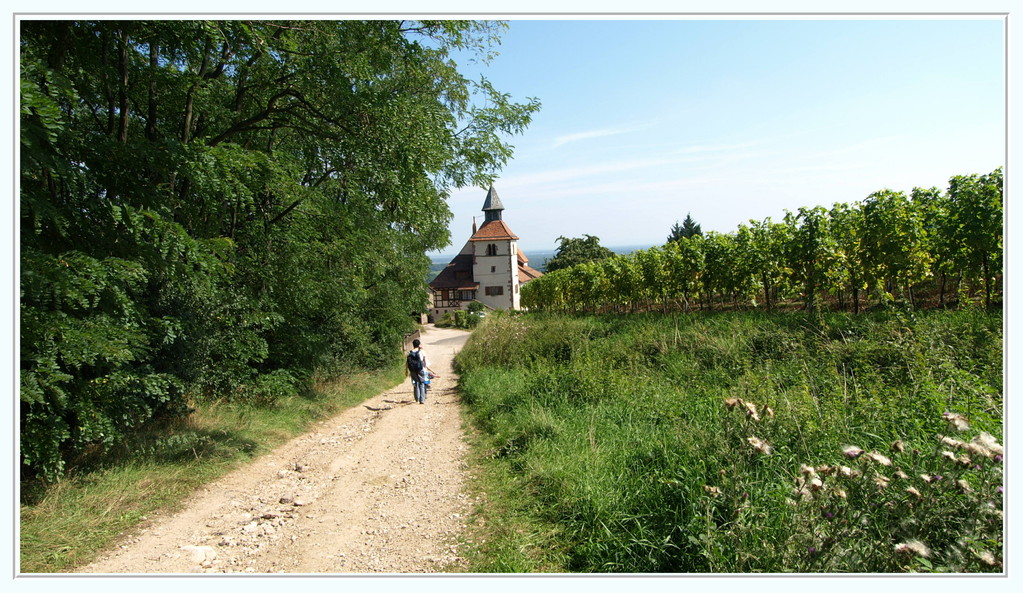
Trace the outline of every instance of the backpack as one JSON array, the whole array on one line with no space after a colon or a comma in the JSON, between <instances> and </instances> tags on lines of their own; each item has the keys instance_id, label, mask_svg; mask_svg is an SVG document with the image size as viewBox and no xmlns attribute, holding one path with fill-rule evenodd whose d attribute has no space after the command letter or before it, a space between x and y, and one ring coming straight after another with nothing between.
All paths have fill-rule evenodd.
<instances>
[{"instance_id":1,"label":"backpack","mask_svg":"<svg viewBox=\"0 0 1023 593\"><path fill-rule=\"evenodd\" d=\"M412 377L415 378L421 377L424 367L422 359L418 350L413 350L408 353L407 360L407 367Z\"/></svg>"}]
</instances>

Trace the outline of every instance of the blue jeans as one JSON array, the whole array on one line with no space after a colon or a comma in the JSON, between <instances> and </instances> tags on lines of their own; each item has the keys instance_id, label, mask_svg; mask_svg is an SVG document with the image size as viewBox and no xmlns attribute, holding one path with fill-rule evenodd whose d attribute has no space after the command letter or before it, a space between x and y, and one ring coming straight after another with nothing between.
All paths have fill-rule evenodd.
<instances>
[{"instance_id":1,"label":"blue jeans","mask_svg":"<svg viewBox=\"0 0 1023 593\"><path fill-rule=\"evenodd\" d=\"M412 381L414 393L415 400L420 403L424 403L426 399L426 388L425 383L413 377Z\"/></svg>"}]
</instances>

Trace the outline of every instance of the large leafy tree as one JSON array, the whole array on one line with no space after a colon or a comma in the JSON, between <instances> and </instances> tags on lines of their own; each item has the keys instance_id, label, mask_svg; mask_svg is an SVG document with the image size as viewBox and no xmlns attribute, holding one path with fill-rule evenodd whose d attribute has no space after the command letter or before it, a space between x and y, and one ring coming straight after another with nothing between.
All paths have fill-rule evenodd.
<instances>
[{"instance_id":1,"label":"large leafy tree","mask_svg":"<svg viewBox=\"0 0 1023 593\"><path fill-rule=\"evenodd\" d=\"M598 237L585 234L581 238L570 238L562 236L558 238L559 244L554 257L546 262L545 271L549 272L567 268L583 263L602 260L616 255L612 250L601 245Z\"/></svg>"},{"instance_id":2,"label":"large leafy tree","mask_svg":"<svg viewBox=\"0 0 1023 593\"><path fill-rule=\"evenodd\" d=\"M385 363L411 323L409 315L425 307L426 252L448 244L448 192L455 187L489 184L512 153L508 137L523 130L539 105L534 99L518 105L484 79L469 80L454 59L489 59L503 23L455 21L323 21L21 21L21 453L26 468L49 478L57 477L67 456L89 444L114 444L138 424L185 411L187 401L226 396L271 399L307 386L314 373Z\"/></svg>"}]
</instances>

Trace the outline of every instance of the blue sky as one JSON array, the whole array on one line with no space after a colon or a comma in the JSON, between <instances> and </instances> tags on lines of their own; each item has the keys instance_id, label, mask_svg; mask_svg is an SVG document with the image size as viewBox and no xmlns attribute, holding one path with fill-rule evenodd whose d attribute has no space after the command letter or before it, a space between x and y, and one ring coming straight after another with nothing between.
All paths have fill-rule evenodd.
<instances>
[{"instance_id":1,"label":"blue sky","mask_svg":"<svg viewBox=\"0 0 1023 593\"><path fill-rule=\"evenodd\" d=\"M812 18L610 20L577 18L569 20L510 19L496 59L482 72L502 91L519 100L537 96L544 106L524 135L511 138L517 152L494 184L506 207L505 218L526 251L554 250L558 236L596 235L605 246L662 244L674 223L690 213L703 229L729 232L751 219L782 218L786 209L858 201L881 188L908 191L917 186L946 188L951 175L989 172L1006 163L1005 38L1002 18ZM485 197L486 188L466 188L452 194L452 245L442 252L456 252L466 240Z\"/></svg>"}]
</instances>

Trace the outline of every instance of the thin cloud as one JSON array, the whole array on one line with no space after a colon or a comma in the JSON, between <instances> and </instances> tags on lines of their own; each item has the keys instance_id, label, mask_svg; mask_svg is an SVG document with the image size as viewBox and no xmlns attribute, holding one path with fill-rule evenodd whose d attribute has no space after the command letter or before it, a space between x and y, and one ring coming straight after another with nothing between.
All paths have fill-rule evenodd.
<instances>
[{"instance_id":1,"label":"thin cloud","mask_svg":"<svg viewBox=\"0 0 1023 593\"><path fill-rule=\"evenodd\" d=\"M578 141L630 133L644 129L649 128L651 124L642 124L637 126L622 127L598 129L560 136L553 141L552 148L557 148L569 143Z\"/></svg>"},{"instance_id":2,"label":"thin cloud","mask_svg":"<svg viewBox=\"0 0 1023 593\"><path fill-rule=\"evenodd\" d=\"M747 142L738 144L713 146L709 145L697 145L685 147L676 152L683 154L690 154L714 152L726 152L743 150L765 144L762 142Z\"/></svg>"}]
</instances>

